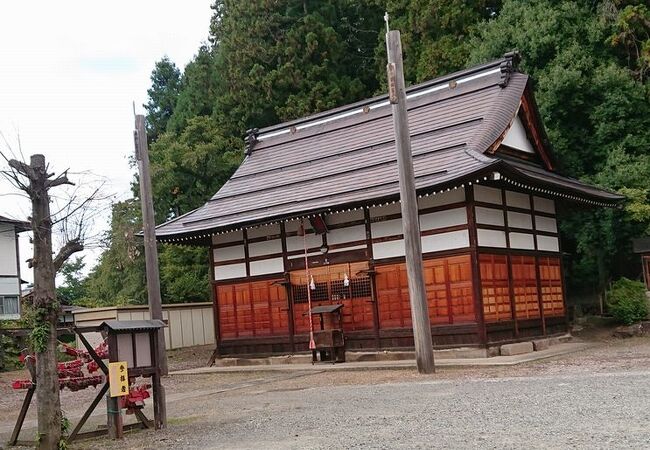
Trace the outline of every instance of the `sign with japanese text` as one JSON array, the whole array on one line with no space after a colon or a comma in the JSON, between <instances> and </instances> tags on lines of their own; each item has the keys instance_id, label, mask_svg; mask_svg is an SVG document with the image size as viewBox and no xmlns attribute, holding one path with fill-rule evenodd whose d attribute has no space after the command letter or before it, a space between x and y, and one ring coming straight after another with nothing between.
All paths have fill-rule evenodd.
<instances>
[{"instance_id":1,"label":"sign with japanese text","mask_svg":"<svg viewBox=\"0 0 650 450\"><path fill-rule=\"evenodd\" d=\"M129 391L128 371L127 362L124 361L120 362L109 362L110 397L116 397L128 395Z\"/></svg>"}]
</instances>

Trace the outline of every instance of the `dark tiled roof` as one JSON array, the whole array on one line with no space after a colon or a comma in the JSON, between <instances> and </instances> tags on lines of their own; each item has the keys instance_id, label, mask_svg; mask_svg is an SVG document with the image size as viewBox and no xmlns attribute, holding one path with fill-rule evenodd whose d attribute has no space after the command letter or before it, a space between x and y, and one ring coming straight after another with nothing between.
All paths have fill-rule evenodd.
<instances>
[{"instance_id":1,"label":"dark tiled roof","mask_svg":"<svg viewBox=\"0 0 650 450\"><path fill-rule=\"evenodd\" d=\"M386 95L306 118L260 130L252 149L234 175L204 206L157 227L158 238L186 236L311 213L322 212L335 207L367 203L399 195L391 108ZM416 184L418 191L452 186L488 173L499 168L510 169L510 175L526 178L529 182L546 184L605 201L618 200L617 196L529 165L515 165L484 153L504 134L515 116L528 81L527 75L512 71L509 59L503 59L412 87L407 90L410 128Z\"/></svg>"}]
</instances>

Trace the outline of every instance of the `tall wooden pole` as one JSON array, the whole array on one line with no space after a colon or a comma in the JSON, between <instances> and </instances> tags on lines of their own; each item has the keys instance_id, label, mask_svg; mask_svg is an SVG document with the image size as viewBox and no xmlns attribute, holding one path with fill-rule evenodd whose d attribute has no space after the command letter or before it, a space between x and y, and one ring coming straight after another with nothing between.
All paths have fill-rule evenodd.
<instances>
[{"instance_id":1,"label":"tall wooden pole","mask_svg":"<svg viewBox=\"0 0 650 450\"><path fill-rule=\"evenodd\" d=\"M134 131L136 158L139 171L139 180L144 236L144 244L148 301L151 320L163 320L159 276L159 266L155 230L155 221L153 205L148 148L145 124L145 119L143 115L136 115L135 120L135 133ZM160 373L165 376L168 372L168 368L165 348L164 333L158 333L158 358Z\"/></svg>"},{"instance_id":2,"label":"tall wooden pole","mask_svg":"<svg viewBox=\"0 0 650 450\"><path fill-rule=\"evenodd\" d=\"M388 75L389 97L392 109L397 155L402 219L409 292L416 356L418 371L423 374L429 374L435 372L431 331L423 273L422 253L417 201L408 122L405 86L403 72L402 52L399 30L387 31Z\"/></svg>"}]
</instances>

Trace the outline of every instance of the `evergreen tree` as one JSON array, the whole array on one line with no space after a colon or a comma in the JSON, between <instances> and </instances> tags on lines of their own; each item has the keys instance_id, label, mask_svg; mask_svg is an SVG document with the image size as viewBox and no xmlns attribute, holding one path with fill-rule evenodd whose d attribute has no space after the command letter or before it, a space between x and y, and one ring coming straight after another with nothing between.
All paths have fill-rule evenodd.
<instances>
[{"instance_id":1,"label":"evergreen tree","mask_svg":"<svg viewBox=\"0 0 650 450\"><path fill-rule=\"evenodd\" d=\"M650 146L650 107L648 86L644 84L635 69L620 57L620 49L612 45L612 37L621 25L603 17L605 1L598 4L570 1L541 0L526 2L506 0L498 17L482 25L472 43L470 64L487 61L515 48L522 53L521 69L532 76L541 115L563 172L627 195L630 199L623 211L600 209L586 211L574 210L561 222L564 248L571 256L568 262L567 280L572 291L598 288L601 292L609 278L624 275L635 277L637 264L631 252L630 238L638 236L650 225L648 177L650 170L647 150Z\"/></svg>"},{"instance_id":2,"label":"evergreen tree","mask_svg":"<svg viewBox=\"0 0 650 450\"><path fill-rule=\"evenodd\" d=\"M373 51L380 28L383 11L368 1L336 0L254 0L247 2L232 0L218 0L213 7L215 11L211 26L211 40L214 46L220 92L216 99L215 112L220 122L226 123L231 133L240 136L244 130L254 127L258 128L320 111L361 99L371 94L377 87Z\"/></svg>"},{"instance_id":3,"label":"evergreen tree","mask_svg":"<svg viewBox=\"0 0 650 450\"><path fill-rule=\"evenodd\" d=\"M376 2L380 5L384 5L390 17L390 28L400 31L403 49L405 80L407 84L418 83L462 69L467 61L469 50L469 37L482 21L497 14L502 1L496 0L390 0ZM384 33L381 33L377 49L378 71L382 80L385 80L385 69L386 53Z\"/></svg>"},{"instance_id":4,"label":"evergreen tree","mask_svg":"<svg viewBox=\"0 0 650 450\"><path fill-rule=\"evenodd\" d=\"M174 63L166 56L156 63L150 78L152 83L151 87L147 91L150 100L144 106L147 111L146 117L148 138L150 142L154 141L166 130L168 122L175 108L180 89L181 73Z\"/></svg>"},{"instance_id":5,"label":"evergreen tree","mask_svg":"<svg viewBox=\"0 0 650 450\"><path fill-rule=\"evenodd\" d=\"M100 257L98 263L89 274L86 284L86 291L87 297L84 302L85 306L96 306L134 304L143 304L147 302L145 270L142 242L136 235L142 228L140 205L136 200L130 199L113 205L112 210L111 228L106 233L104 239L105 250Z\"/></svg>"},{"instance_id":6,"label":"evergreen tree","mask_svg":"<svg viewBox=\"0 0 650 450\"><path fill-rule=\"evenodd\" d=\"M86 287L84 278L81 272L85 266L83 255L63 264L59 274L63 277L63 281L62 285L58 286L56 290L58 299L62 304L69 305L76 305L86 297Z\"/></svg>"}]
</instances>

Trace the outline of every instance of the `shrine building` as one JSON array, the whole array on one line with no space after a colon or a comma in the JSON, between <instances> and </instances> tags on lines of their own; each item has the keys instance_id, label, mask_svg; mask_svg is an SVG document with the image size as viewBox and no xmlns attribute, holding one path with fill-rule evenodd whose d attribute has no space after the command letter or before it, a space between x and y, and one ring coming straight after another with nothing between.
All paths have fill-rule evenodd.
<instances>
[{"instance_id":1,"label":"shrine building","mask_svg":"<svg viewBox=\"0 0 650 450\"><path fill-rule=\"evenodd\" d=\"M343 325L347 349L411 348L413 343L400 210L397 163L391 109L386 95L248 133L245 159L236 172L205 205L157 227L158 242L209 247L217 345L219 355L284 354L308 350L309 328L307 294L309 288L314 306L342 303ZM481 347L567 333L568 324L557 211L562 208L615 206L623 197L560 175L533 97L529 76L515 70L514 54L501 59L407 88L408 110L420 223L424 273L433 341L436 348L471 346ZM308 258L309 276L305 269L305 252ZM305 234L300 236L301 222L305 224Z\"/></svg>"}]
</instances>

